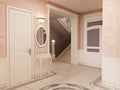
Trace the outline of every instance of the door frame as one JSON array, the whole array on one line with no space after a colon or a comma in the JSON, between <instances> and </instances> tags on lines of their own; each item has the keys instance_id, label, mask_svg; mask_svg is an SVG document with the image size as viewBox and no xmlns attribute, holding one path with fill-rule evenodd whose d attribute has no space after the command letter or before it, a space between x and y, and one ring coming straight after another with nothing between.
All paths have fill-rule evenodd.
<instances>
[{"instance_id":1,"label":"door frame","mask_svg":"<svg viewBox=\"0 0 120 90\"><path fill-rule=\"evenodd\" d=\"M84 64L85 62L87 66L96 67L97 68L101 68L102 60L102 51L101 53L102 49L102 25L98 25L94 26L91 27L96 27L100 28L101 32L100 30L100 37L99 35L100 40L100 44L99 48L100 52L96 53L96 52L87 52L87 33L88 29L87 26L87 22L91 21L89 22L95 21L99 21L103 20L102 17L102 13L100 13L102 12L98 13L87 15L84 16L84 57L85 59ZM88 63L87 58L85 58L87 54L87 53L90 54L91 53L92 54L99 55L100 54L101 55L100 60L101 58L101 62L96 60L97 61L93 64L90 64L88 65L87 61ZM98 62L100 63L97 63Z\"/></svg>"},{"instance_id":2,"label":"door frame","mask_svg":"<svg viewBox=\"0 0 120 90\"><path fill-rule=\"evenodd\" d=\"M64 16L69 16L71 21L71 47L70 54L71 52L70 58L71 58L70 60L70 64L78 64L79 60L77 48L76 45L77 47L77 35L75 37L75 34L77 34L77 29L78 25L77 26L78 22L78 15L74 13L64 10L63 9L58 7L54 7L54 6L49 4L47 5L49 12L49 17L50 19L50 14L51 10L54 10L60 13L60 12L64 14L66 15ZM49 31L49 41L48 39L49 45L49 52L50 50L50 41L51 43L50 38L50 29ZM49 21L50 23L50 20ZM72 52L73 51L75 52Z\"/></svg>"},{"instance_id":3,"label":"door frame","mask_svg":"<svg viewBox=\"0 0 120 90\"><path fill-rule=\"evenodd\" d=\"M31 74L32 75L31 80L35 79L34 78L34 72L35 74L34 69L35 67L33 66L35 65L34 62L34 51L35 53L34 48L34 19L33 12L31 11L19 8L7 5L7 6L6 10L7 8L6 12L7 10L6 14L7 20L6 18L7 26L7 59L9 64L8 65L8 74L9 72L8 76L8 80L7 83L9 88L10 86L10 37L9 24L9 9L13 9L25 12L30 13L32 15L31 22L32 22L31 29L32 27L31 36L32 36L31 39L31 48L32 52L31 57L32 61L30 62L33 62L31 66L31 68L32 66L31 71L32 69ZM33 34L32 35L32 33L33 33Z\"/></svg>"}]
</instances>

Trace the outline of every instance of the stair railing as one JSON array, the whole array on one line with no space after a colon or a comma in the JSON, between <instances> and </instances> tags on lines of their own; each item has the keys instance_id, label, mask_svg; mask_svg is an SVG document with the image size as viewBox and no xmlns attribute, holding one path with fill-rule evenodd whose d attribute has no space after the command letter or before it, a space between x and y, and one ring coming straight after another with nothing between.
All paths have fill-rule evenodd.
<instances>
[{"instance_id":1,"label":"stair railing","mask_svg":"<svg viewBox=\"0 0 120 90\"><path fill-rule=\"evenodd\" d=\"M71 21L69 17L65 17L57 19L58 22L69 32L71 32Z\"/></svg>"}]
</instances>

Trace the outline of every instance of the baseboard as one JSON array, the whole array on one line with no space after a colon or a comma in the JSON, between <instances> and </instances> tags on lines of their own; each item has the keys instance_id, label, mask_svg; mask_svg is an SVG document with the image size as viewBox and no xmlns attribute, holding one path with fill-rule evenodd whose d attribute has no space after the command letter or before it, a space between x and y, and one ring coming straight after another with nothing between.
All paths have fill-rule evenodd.
<instances>
[{"instance_id":1,"label":"baseboard","mask_svg":"<svg viewBox=\"0 0 120 90\"><path fill-rule=\"evenodd\" d=\"M120 58L107 57L103 56L102 59L102 82L109 85L113 86L120 89Z\"/></svg>"}]
</instances>

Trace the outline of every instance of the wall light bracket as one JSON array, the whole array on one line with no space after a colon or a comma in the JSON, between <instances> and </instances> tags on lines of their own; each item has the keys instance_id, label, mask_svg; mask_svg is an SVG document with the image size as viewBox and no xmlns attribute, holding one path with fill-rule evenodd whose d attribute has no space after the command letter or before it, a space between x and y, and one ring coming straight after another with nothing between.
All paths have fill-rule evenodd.
<instances>
[{"instance_id":1,"label":"wall light bracket","mask_svg":"<svg viewBox=\"0 0 120 90\"><path fill-rule=\"evenodd\" d=\"M37 19L39 23L44 23L45 22L45 18L39 17Z\"/></svg>"}]
</instances>

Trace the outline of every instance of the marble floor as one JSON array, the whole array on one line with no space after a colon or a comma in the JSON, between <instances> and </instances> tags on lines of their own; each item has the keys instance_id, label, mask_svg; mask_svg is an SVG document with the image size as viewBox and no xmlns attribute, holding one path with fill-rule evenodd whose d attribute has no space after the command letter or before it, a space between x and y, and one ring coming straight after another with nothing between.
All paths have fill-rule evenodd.
<instances>
[{"instance_id":1,"label":"marble floor","mask_svg":"<svg viewBox=\"0 0 120 90\"><path fill-rule=\"evenodd\" d=\"M53 76L48 78L43 79L39 81L37 81L33 83L17 88L11 90L39 90L39 89L48 85L59 83L68 83L81 85L91 90L119 90L114 88L114 87L107 86L101 83L101 81L100 81L95 85L91 85L91 82L95 81L97 79L101 76L101 70L99 69L93 68L77 65L72 65L60 62L54 62L53 65L53 71L56 72L56 75Z\"/></svg>"}]
</instances>

